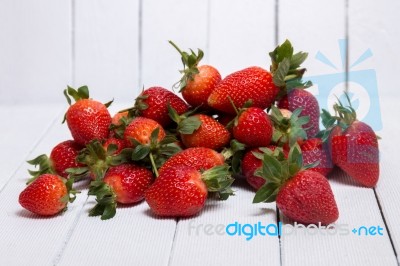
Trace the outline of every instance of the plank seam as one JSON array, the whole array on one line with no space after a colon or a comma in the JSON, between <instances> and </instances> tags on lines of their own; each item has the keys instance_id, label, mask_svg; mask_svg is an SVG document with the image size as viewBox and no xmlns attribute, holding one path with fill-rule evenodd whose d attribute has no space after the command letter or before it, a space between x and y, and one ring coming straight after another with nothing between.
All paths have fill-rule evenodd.
<instances>
[{"instance_id":1,"label":"plank seam","mask_svg":"<svg viewBox=\"0 0 400 266\"><path fill-rule=\"evenodd\" d=\"M382 206L381 204L375 188L373 188L375 198L377 202L380 213L387 231L392 248L395 256L398 263L399 264L397 253L394 243L391 236L390 230L387 223L385 216L383 212Z\"/></svg>"},{"instance_id":2,"label":"plank seam","mask_svg":"<svg viewBox=\"0 0 400 266\"><path fill-rule=\"evenodd\" d=\"M57 265L60 261L64 253L66 248L68 245L71 238L84 211L84 210L89 198L89 196L88 195L85 201L82 205L81 208L78 213L74 219L74 220L67 232L67 234L64 241L62 242L61 247L59 251L55 256L55 258L51 261L53 261L53 265Z\"/></svg>"},{"instance_id":3,"label":"plank seam","mask_svg":"<svg viewBox=\"0 0 400 266\"><path fill-rule=\"evenodd\" d=\"M275 19L275 37L274 35L275 41L275 45L276 47L279 43L279 0L275 0L275 11L274 9L275 16L274 21Z\"/></svg>"},{"instance_id":4,"label":"plank seam","mask_svg":"<svg viewBox=\"0 0 400 266\"><path fill-rule=\"evenodd\" d=\"M143 64L143 0L139 0L138 21L138 78L138 88L140 88L142 87L142 83L143 77L142 78L143 70L142 66Z\"/></svg>"},{"instance_id":5,"label":"plank seam","mask_svg":"<svg viewBox=\"0 0 400 266\"><path fill-rule=\"evenodd\" d=\"M15 170L6 181L3 186L3 187L0 188L0 194L1 194L11 181L15 177L17 173L24 164L26 159L30 156L40 143L43 141L47 134L54 125L55 125L59 118L61 114L64 109L62 109L62 110L58 112L56 116L50 124L39 138L34 144L28 152L24 157L24 160L17 166Z\"/></svg>"},{"instance_id":6,"label":"plank seam","mask_svg":"<svg viewBox=\"0 0 400 266\"><path fill-rule=\"evenodd\" d=\"M172 243L169 257L168 262L168 264L166 265L170 266L172 262L172 258L174 253L176 240L177 236L178 227L179 219L175 219L176 223L176 225L173 238L172 241Z\"/></svg>"},{"instance_id":7,"label":"plank seam","mask_svg":"<svg viewBox=\"0 0 400 266\"><path fill-rule=\"evenodd\" d=\"M76 34L75 30L76 26L76 15L75 13L76 9L76 5L75 0L71 0L71 4L70 9L71 7L70 15L71 25L70 23L71 29L70 33L71 43L71 80L72 86L76 87L75 80L76 82L76 77L75 73L76 69L76 38L75 34Z\"/></svg>"}]
</instances>

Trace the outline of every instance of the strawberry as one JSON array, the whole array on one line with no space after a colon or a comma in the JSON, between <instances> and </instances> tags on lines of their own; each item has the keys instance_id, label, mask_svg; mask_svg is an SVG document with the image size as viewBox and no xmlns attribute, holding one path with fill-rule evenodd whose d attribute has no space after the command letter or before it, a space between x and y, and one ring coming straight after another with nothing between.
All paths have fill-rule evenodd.
<instances>
[{"instance_id":1,"label":"strawberry","mask_svg":"<svg viewBox=\"0 0 400 266\"><path fill-rule=\"evenodd\" d=\"M121 119L127 118L129 113L129 111L123 111L116 113L112 118L112 124L117 126L121 124L122 123Z\"/></svg>"},{"instance_id":2,"label":"strawberry","mask_svg":"<svg viewBox=\"0 0 400 266\"><path fill-rule=\"evenodd\" d=\"M300 146L303 156L304 163L305 165L309 164L313 164L319 162L317 166L307 169L309 170L318 172L326 177L333 169L333 164L331 160L327 145L324 144L320 138L313 138L304 141Z\"/></svg>"},{"instance_id":3,"label":"strawberry","mask_svg":"<svg viewBox=\"0 0 400 266\"><path fill-rule=\"evenodd\" d=\"M277 207L281 210L284 215L293 220L305 224L330 224L336 221L339 215L337 205L332 191L328 181L324 176L317 172L308 170L303 165L302 154L299 146L296 144L290 149L288 160L284 160L280 161L268 154L264 154L263 163L261 174L267 181L257 192L252 203L265 202L272 202L276 200Z\"/></svg>"},{"instance_id":4,"label":"strawberry","mask_svg":"<svg viewBox=\"0 0 400 266\"><path fill-rule=\"evenodd\" d=\"M149 144L151 139L151 133L157 128L159 132L158 135L157 140L160 141L166 136L166 134L163 128L159 123L154 120L147 118L141 117L137 117L129 124L125 130L124 139L129 147L133 147L136 145L131 140L135 140L141 144Z\"/></svg>"},{"instance_id":5,"label":"strawberry","mask_svg":"<svg viewBox=\"0 0 400 266\"><path fill-rule=\"evenodd\" d=\"M66 209L68 202L74 202L76 191L72 189L73 179L66 180L54 174L44 174L39 176L36 180L25 188L19 195L19 202L22 207L36 214L44 216L52 216Z\"/></svg>"},{"instance_id":6,"label":"strawberry","mask_svg":"<svg viewBox=\"0 0 400 266\"><path fill-rule=\"evenodd\" d=\"M173 167L177 165L185 165L193 167L197 170L201 171L210 169L215 166L222 165L224 164L225 160L223 155L219 153L212 149L201 147L197 147L193 148L189 148L182 151L176 154L167 160L159 170L159 173L161 173L167 169Z\"/></svg>"},{"instance_id":7,"label":"strawberry","mask_svg":"<svg viewBox=\"0 0 400 266\"><path fill-rule=\"evenodd\" d=\"M211 117L203 114L198 114L190 116L191 111L187 113L180 116L177 113L174 109L170 107L169 110L170 116L178 125L177 130L185 147L203 147L212 149L217 150L221 149L229 143L231 137L229 131L221 124Z\"/></svg>"},{"instance_id":8,"label":"strawberry","mask_svg":"<svg viewBox=\"0 0 400 266\"><path fill-rule=\"evenodd\" d=\"M293 89L285 96L278 102L278 107L281 108L287 109L293 112L295 109L302 108L301 116L309 116L310 120L302 127L306 130L308 138L314 137L319 131L319 105L317 100L314 95L307 91L299 88Z\"/></svg>"},{"instance_id":9,"label":"strawberry","mask_svg":"<svg viewBox=\"0 0 400 266\"><path fill-rule=\"evenodd\" d=\"M128 125L125 131L124 138L129 147L133 147L134 148L131 159L135 161L140 161L146 163L151 166L156 176L158 176L158 172L157 169L170 157L181 150L177 143L176 145L177 139L172 135L167 135L161 125L151 119L141 117L137 117Z\"/></svg>"},{"instance_id":10,"label":"strawberry","mask_svg":"<svg viewBox=\"0 0 400 266\"><path fill-rule=\"evenodd\" d=\"M196 55L192 49L191 53L183 52L171 41L168 42L180 53L184 69L179 72L184 75L179 82L174 85L180 88L179 89L183 97L191 106L198 107L202 109L209 109L207 101L209 96L221 80L221 76L218 70L212 66L208 65L204 65L198 66L204 54L202 50L198 49L198 54Z\"/></svg>"},{"instance_id":11,"label":"strawberry","mask_svg":"<svg viewBox=\"0 0 400 266\"><path fill-rule=\"evenodd\" d=\"M240 108L251 99L253 107L257 107L262 109L269 108L274 101L278 93L278 89L273 82L271 73L259 67L251 67L232 73L222 80L212 92L208 99L208 105L213 108L226 113L235 114L235 110L230 102L230 98L234 105Z\"/></svg>"},{"instance_id":12,"label":"strawberry","mask_svg":"<svg viewBox=\"0 0 400 266\"><path fill-rule=\"evenodd\" d=\"M310 138L315 136L319 131L319 107L317 99L309 92L303 89L310 87L313 84L309 81L303 83L301 79L306 69L298 67L306 60L308 54L303 52L293 53L293 48L290 42L287 39L283 44L277 47L270 55L272 61L271 70L274 76L273 80L275 85L279 87L278 102L278 107L294 112L294 110L301 108L302 112L298 115L309 117L309 122L303 125L303 129L307 129L307 137Z\"/></svg>"},{"instance_id":13,"label":"strawberry","mask_svg":"<svg viewBox=\"0 0 400 266\"><path fill-rule=\"evenodd\" d=\"M272 137L273 131L272 123L267 115L264 110L256 107L250 107L248 108L242 108L238 113L237 117L233 123L233 135L236 140L244 144L248 147L263 147L269 145Z\"/></svg>"},{"instance_id":14,"label":"strawberry","mask_svg":"<svg viewBox=\"0 0 400 266\"><path fill-rule=\"evenodd\" d=\"M260 176L256 175L258 170L262 168L262 162L263 154L267 153L281 160L288 157L288 153L287 151L272 145L267 146L269 147L263 148L254 148L249 150L244 154L241 165L242 173L245 177L247 181L251 186L257 190L264 185L266 180Z\"/></svg>"},{"instance_id":15,"label":"strawberry","mask_svg":"<svg viewBox=\"0 0 400 266\"><path fill-rule=\"evenodd\" d=\"M160 87L152 87L143 91L136 99L134 107L127 110L131 113L128 115L135 117L139 116L147 118L154 120L164 127L168 126L172 121L168 114L168 105L172 106L176 110L178 114L182 114L188 111L189 107L182 99L172 92L164 88Z\"/></svg>"},{"instance_id":16,"label":"strawberry","mask_svg":"<svg viewBox=\"0 0 400 266\"><path fill-rule=\"evenodd\" d=\"M145 198L152 211L157 215L162 216L183 217L192 216L200 212L203 208L209 192L219 192L221 199L225 199L233 194L230 186L233 181L229 174L228 167L224 165L212 168L201 173L193 167L185 165L178 165L175 167L166 168L159 176L145 193Z\"/></svg>"},{"instance_id":17,"label":"strawberry","mask_svg":"<svg viewBox=\"0 0 400 266\"><path fill-rule=\"evenodd\" d=\"M60 143L55 146L52 150L49 157L45 154L40 155L32 160L28 161L28 163L35 166L39 165L39 170L35 171L29 170L29 172L32 176L32 178L28 180L28 184L32 182L39 176L43 174L53 174L58 175L67 179L69 174L66 170L69 168L74 168L83 166L82 164L78 163L76 159L78 155L79 151L83 149L81 145L72 140L68 140Z\"/></svg>"},{"instance_id":18,"label":"strawberry","mask_svg":"<svg viewBox=\"0 0 400 266\"><path fill-rule=\"evenodd\" d=\"M323 110L322 116L323 124L327 129L321 132L322 139L328 139L328 143L330 148L333 163L340 167L343 170L352 178L362 185L368 187L374 187L377 183L379 179L379 154L378 139L372 128L365 123L357 120L357 115L351 104L349 96L345 94L350 105L346 107L339 101L339 104L335 104L334 108L337 115L333 118L327 111Z\"/></svg>"},{"instance_id":19,"label":"strawberry","mask_svg":"<svg viewBox=\"0 0 400 266\"><path fill-rule=\"evenodd\" d=\"M127 204L131 204L139 202L144 199L145 190L149 187L153 179L153 175L152 172L144 167L131 164L122 164L110 168L105 175L103 181L99 179L91 182L91 184L88 195L95 195L97 203L89 212L89 216L96 216L101 215L101 219L104 220L109 219L115 216L116 212L117 203Z\"/></svg>"},{"instance_id":20,"label":"strawberry","mask_svg":"<svg viewBox=\"0 0 400 266\"><path fill-rule=\"evenodd\" d=\"M109 134L109 128L111 124L111 116L107 109L107 107L112 103L103 104L95 100L89 99L89 92L87 87L83 86L76 90L70 87L65 90L64 93L70 106L67 111L63 122L66 121L73 137L76 142L81 145L85 145L92 140L96 139L101 140L106 139ZM70 95L76 101L77 102L71 105Z\"/></svg>"}]
</instances>

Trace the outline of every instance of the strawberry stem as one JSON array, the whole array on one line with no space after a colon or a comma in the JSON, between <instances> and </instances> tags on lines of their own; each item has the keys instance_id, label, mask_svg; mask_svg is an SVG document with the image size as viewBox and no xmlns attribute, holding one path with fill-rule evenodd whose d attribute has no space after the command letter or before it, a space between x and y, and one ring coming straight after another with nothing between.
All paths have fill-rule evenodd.
<instances>
[{"instance_id":1,"label":"strawberry stem","mask_svg":"<svg viewBox=\"0 0 400 266\"><path fill-rule=\"evenodd\" d=\"M153 171L156 177L160 176L159 175L156 164L155 165L155 161L153 157L153 155L150 151L149 156L151 163Z\"/></svg>"}]
</instances>

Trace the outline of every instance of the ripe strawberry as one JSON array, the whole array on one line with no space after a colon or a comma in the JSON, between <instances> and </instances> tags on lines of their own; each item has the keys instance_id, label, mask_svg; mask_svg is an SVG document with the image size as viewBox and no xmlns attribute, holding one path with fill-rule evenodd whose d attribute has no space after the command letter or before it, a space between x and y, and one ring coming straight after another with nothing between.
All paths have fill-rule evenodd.
<instances>
[{"instance_id":1,"label":"ripe strawberry","mask_svg":"<svg viewBox=\"0 0 400 266\"><path fill-rule=\"evenodd\" d=\"M370 126L362 122L357 120L357 116L355 111L351 106L351 101L346 93L349 104L347 108L340 102L333 106L337 114L334 118L327 111L323 110L323 123L327 130L321 132L322 138L325 139L329 136L328 142L330 149L333 163L337 165L356 181L367 187L374 187L378 181L379 177L379 155L378 138Z\"/></svg>"},{"instance_id":2,"label":"ripe strawberry","mask_svg":"<svg viewBox=\"0 0 400 266\"><path fill-rule=\"evenodd\" d=\"M183 130L180 130L181 135L181 139L185 147L203 147L218 150L225 146L229 143L230 138L230 134L228 130L214 119L208 115L199 114L188 118L198 119L201 123L199 127L191 133L185 134Z\"/></svg>"},{"instance_id":3,"label":"ripe strawberry","mask_svg":"<svg viewBox=\"0 0 400 266\"><path fill-rule=\"evenodd\" d=\"M265 183L266 180L258 175L257 174L257 170L261 169L262 165L262 160L265 153L267 153L281 160L288 157L288 153L287 151L272 145L267 146L269 147L263 148L254 148L247 151L243 157L241 167L242 173L245 177L247 181L251 186L257 190L261 188Z\"/></svg>"},{"instance_id":4,"label":"ripe strawberry","mask_svg":"<svg viewBox=\"0 0 400 266\"><path fill-rule=\"evenodd\" d=\"M209 109L207 101L209 96L221 80L221 76L217 69L209 65L205 65L197 66L203 57L204 54L202 50L198 49L198 53L197 55L191 50L191 54L182 51L171 41L168 42L180 53L181 57L184 67L185 68L179 72L184 75L183 76L180 81L176 84L179 88L179 90L182 94L183 98L192 106L196 107L200 107L202 109Z\"/></svg>"},{"instance_id":5,"label":"ripe strawberry","mask_svg":"<svg viewBox=\"0 0 400 266\"><path fill-rule=\"evenodd\" d=\"M122 123L121 119L126 118L128 117L129 111L121 111L123 112L119 112L115 114L112 118L112 124L117 126L121 124Z\"/></svg>"},{"instance_id":6,"label":"ripe strawberry","mask_svg":"<svg viewBox=\"0 0 400 266\"><path fill-rule=\"evenodd\" d=\"M233 194L230 187L233 181L229 174L228 166L217 166L206 171L201 174L199 171L192 167L184 165L178 165L175 167L166 168L159 176L156 180L145 193L145 198L152 211L157 215L162 216L185 217L194 215L200 212L203 208L209 192L216 192L220 193L220 197L224 199Z\"/></svg>"},{"instance_id":7,"label":"ripe strawberry","mask_svg":"<svg viewBox=\"0 0 400 266\"><path fill-rule=\"evenodd\" d=\"M89 92L87 87L83 86L76 90L70 87L64 91L64 93L70 106L66 113L64 121L66 120L68 126L75 141L81 145L85 145L89 142L94 139L102 140L107 138L109 134L109 128L111 124L111 117L107 109L107 107L112 103L103 104L89 98ZM71 101L70 96L77 102L71 105Z\"/></svg>"},{"instance_id":8,"label":"ripe strawberry","mask_svg":"<svg viewBox=\"0 0 400 266\"><path fill-rule=\"evenodd\" d=\"M272 124L268 116L264 111L265 110L255 107L251 107L249 108L242 108L233 123L233 135L235 139L249 147L264 147L268 145L271 141L273 130Z\"/></svg>"},{"instance_id":9,"label":"ripe strawberry","mask_svg":"<svg viewBox=\"0 0 400 266\"><path fill-rule=\"evenodd\" d=\"M160 141L166 136L166 134L162 126L157 122L151 119L142 117L137 117L129 124L125 130L124 139L129 147L132 147L136 146L132 140L136 140L138 142L142 144L149 144L151 140L151 134L154 130L158 129L159 132L157 140Z\"/></svg>"},{"instance_id":10,"label":"ripe strawberry","mask_svg":"<svg viewBox=\"0 0 400 266\"><path fill-rule=\"evenodd\" d=\"M320 138L312 138L314 139L305 140L300 146L303 156L303 160L305 165L311 164L318 163L317 165L308 169L309 170L318 172L326 177L333 169L333 164L331 160L328 148L322 141Z\"/></svg>"},{"instance_id":11,"label":"ripe strawberry","mask_svg":"<svg viewBox=\"0 0 400 266\"><path fill-rule=\"evenodd\" d=\"M115 216L116 212L117 203L128 204L137 203L144 199L145 190L149 187L153 179L153 175L151 171L144 167L131 164L122 164L110 168L105 175L103 180L96 180L92 182L88 194L91 195L95 195L97 203L89 212L89 216L96 216L101 215L101 219L104 220L109 219Z\"/></svg>"},{"instance_id":12,"label":"ripe strawberry","mask_svg":"<svg viewBox=\"0 0 400 266\"><path fill-rule=\"evenodd\" d=\"M152 168L155 175L158 176L158 172L157 169L170 157L181 150L177 143L177 139L172 135L167 135L161 125L155 121L147 118L137 117L129 124L125 131L124 138L128 145L128 147L134 147L131 159L135 161L140 161L148 165Z\"/></svg>"},{"instance_id":13,"label":"ripe strawberry","mask_svg":"<svg viewBox=\"0 0 400 266\"><path fill-rule=\"evenodd\" d=\"M29 172L32 176L32 178L28 180L27 184L32 182L39 176L43 174L53 174L58 175L67 179L69 174L65 171L69 168L74 168L84 166L76 161L79 151L83 149L83 146L79 145L79 144L72 140L68 140L60 143L55 146L52 150L49 157L45 154L40 155L32 160L28 161L28 163L35 166L39 165L39 169L36 171L29 170Z\"/></svg>"},{"instance_id":14,"label":"ripe strawberry","mask_svg":"<svg viewBox=\"0 0 400 266\"><path fill-rule=\"evenodd\" d=\"M167 160L159 170L159 173L161 173L167 169L174 167L178 165L185 165L193 167L197 170L202 171L207 170L213 167L224 164L225 160L222 154L219 153L212 149L200 147L196 147L194 148L189 148L182 151L176 154Z\"/></svg>"},{"instance_id":15,"label":"ripe strawberry","mask_svg":"<svg viewBox=\"0 0 400 266\"><path fill-rule=\"evenodd\" d=\"M235 111L230 101L230 98L234 105L240 108L251 99L253 107L257 107L262 109L269 108L274 101L278 93L278 88L274 85L271 74L267 71L259 67L251 67L235 72L229 75L220 82L210 95L208 99L208 105L213 108L226 113L235 114Z\"/></svg>"},{"instance_id":16,"label":"ripe strawberry","mask_svg":"<svg viewBox=\"0 0 400 266\"><path fill-rule=\"evenodd\" d=\"M287 109L293 112L295 110L299 108L303 108L300 114L302 116L309 116L310 118L309 122L303 125L303 127L306 131L308 138L314 137L319 131L319 115L320 111L318 102L314 95L307 91L299 88L293 89L285 96L278 102L278 107Z\"/></svg>"},{"instance_id":17,"label":"ripe strawberry","mask_svg":"<svg viewBox=\"0 0 400 266\"><path fill-rule=\"evenodd\" d=\"M285 216L298 222L306 224L330 224L336 221L339 215L337 205L329 183L325 177L318 172L307 170L303 167L303 162L300 148L296 143L290 150L288 160L284 160L280 161L266 153L264 156L261 174L267 181L257 192L252 203L265 202L272 202L276 200L277 206Z\"/></svg>"},{"instance_id":18,"label":"ripe strawberry","mask_svg":"<svg viewBox=\"0 0 400 266\"><path fill-rule=\"evenodd\" d=\"M203 114L198 114L190 116L190 112L179 116L173 108L169 108L170 117L178 124L177 130L180 134L181 140L186 147L203 147L218 150L226 146L229 142L231 137L229 131L221 124L211 117Z\"/></svg>"},{"instance_id":19,"label":"ripe strawberry","mask_svg":"<svg viewBox=\"0 0 400 266\"><path fill-rule=\"evenodd\" d=\"M130 109L128 109L131 117L135 117L139 116L147 118L154 120L164 127L169 125L172 121L168 114L168 105L172 106L178 113L178 114L182 114L188 111L189 107L182 99L172 92L164 88L160 87L152 87L143 91L136 99L134 107Z\"/></svg>"},{"instance_id":20,"label":"ripe strawberry","mask_svg":"<svg viewBox=\"0 0 400 266\"><path fill-rule=\"evenodd\" d=\"M300 108L302 109L301 116L309 116L309 122L302 127L307 130L307 137L310 138L315 136L319 131L319 107L318 102L314 96L304 89L312 85L311 81L304 82L301 80L306 69L299 66L306 60L308 53L299 52L295 54L293 52L293 48L290 42L287 39L283 44L277 47L270 55L272 61L271 70L274 76L273 80L275 84L280 90L277 98L278 102L278 107L293 111Z\"/></svg>"},{"instance_id":21,"label":"ripe strawberry","mask_svg":"<svg viewBox=\"0 0 400 266\"><path fill-rule=\"evenodd\" d=\"M66 180L54 174L44 174L39 176L36 180L25 188L19 195L19 202L22 207L36 214L44 216L52 216L66 209L68 202L74 202L76 191L72 190L73 179Z\"/></svg>"}]
</instances>

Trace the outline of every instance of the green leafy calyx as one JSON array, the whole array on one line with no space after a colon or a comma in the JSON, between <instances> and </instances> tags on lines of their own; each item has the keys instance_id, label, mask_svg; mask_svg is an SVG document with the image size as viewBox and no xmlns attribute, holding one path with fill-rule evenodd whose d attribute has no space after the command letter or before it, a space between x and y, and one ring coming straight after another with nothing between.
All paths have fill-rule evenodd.
<instances>
[{"instance_id":1,"label":"green leafy calyx","mask_svg":"<svg viewBox=\"0 0 400 266\"><path fill-rule=\"evenodd\" d=\"M282 186L292 177L296 175L300 171L305 169L303 166L303 161L301 151L299 146L297 143L291 147L287 160L281 150L275 151L265 151L263 155L262 162L262 168L256 171L256 175L260 176L266 180L265 184L257 191L252 203L271 202L275 201L279 191Z\"/></svg>"},{"instance_id":2,"label":"green leafy calyx","mask_svg":"<svg viewBox=\"0 0 400 266\"><path fill-rule=\"evenodd\" d=\"M302 140L307 139L306 129L303 128L304 125L308 123L310 119L309 116L300 116L303 109L299 108L293 111L290 118L284 117L281 111L276 107L272 105L271 108L271 113L270 117L272 122L273 122L274 128L272 140L277 146L282 146L288 144L291 148L299 139Z\"/></svg>"},{"instance_id":3,"label":"green leafy calyx","mask_svg":"<svg viewBox=\"0 0 400 266\"><path fill-rule=\"evenodd\" d=\"M275 50L269 53L272 63L270 69L273 76L273 81L276 86L281 88L280 94L277 96L280 98L290 92L294 88L307 88L313 85L312 84L311 81L302 82L302 78L306 70L305 68L300 68L301 64L307 59L308 53L302 52L295 53L292 45L288 39L284 43L276 47Z\"/></svg>"},{"instance_id":4,"label":"green leafy calyx","mask_svg":"<svg viewBox=\"0 0 400 266\"><path fill-rule=\"evenodd\" d=\"M183 75L180 81L177 82L174 86L175 88L179 88L179 92L182 92L186 87L189 82L189 81L194 80L194 76L199 73L199 71L197 67L204 55L204 52L200 49L198 49L197 55L191 48L189 53L181 50L176 44L171 41L168 42L178 51L181 56L181 60L183 64L183 70L178 71Z\"/></svg>"},{"instance_id":5,"label":"green leafy calyx","mask_svg":"<svg viewBox=\"0 0 400 266\"><path fill-rule=\"evenodd\" d=\"M234 194L231 186L234 181L230 173L228 165L220 165L207 170L202 173L202 180L206 185L209 192L217 192L220 199L225 200L230 196Z\"/></svg>"}]
</instances>

